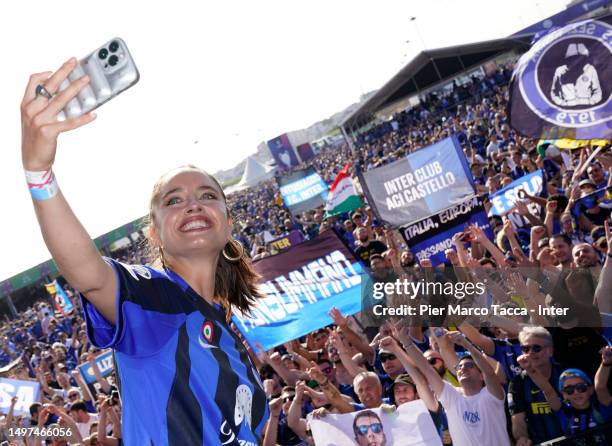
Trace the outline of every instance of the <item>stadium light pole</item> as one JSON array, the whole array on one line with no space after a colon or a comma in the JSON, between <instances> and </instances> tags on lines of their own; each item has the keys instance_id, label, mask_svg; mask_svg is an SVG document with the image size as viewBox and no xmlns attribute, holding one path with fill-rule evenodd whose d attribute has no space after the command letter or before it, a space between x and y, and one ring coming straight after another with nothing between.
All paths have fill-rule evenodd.
<instances>
[{"instance_id":1,"label":"stadium light pole","mask_svg":"<svg viewBox=\"0 0 612 446\"><path fill-rule=\"evenodd\" d=\"M427 55L427 56L432 63L437 75L438 75L439 81L442 81L442 77L440 72L435 61L427 51L427 46L426 48L425 42L419 29L417 22L417 17L415 16L411 16L413 17L410 17L409 21L414 23L414 27L421 43L423 48L423 53L424 51Z\"/></svg>"},{"instance_id":2,"label":"stadium light pole","mask_svg":"<svg viewBox=\"0 0 612 446\"><path fill-rule=\"evenodd\" d=\"M412 16L409 20L410 22L414 22L414 26L424 51L426 48L426 46L423 38L421 34L418 26L416 21L417 17L416 16Z\"/></svg>"}]
</instances>

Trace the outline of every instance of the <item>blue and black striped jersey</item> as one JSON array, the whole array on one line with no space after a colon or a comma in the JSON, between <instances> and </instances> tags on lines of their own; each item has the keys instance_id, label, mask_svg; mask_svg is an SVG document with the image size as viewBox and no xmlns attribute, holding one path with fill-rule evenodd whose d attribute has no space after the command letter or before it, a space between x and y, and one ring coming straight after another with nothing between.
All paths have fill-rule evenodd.
<instances>
[{"instance_id":1,"label":"blue and black striped jersey","mask_svg":"<svg viewBox=\"0 0 612 446\"><path fill-rule=\"evenodd\" d=\"M122 434L125 445L230 445L253 446L260 443L268 413L268 406L258 374L239 339L227 324L224 311L220 306L207 304L180 276L170 270L161 271L140 265L126 265L110 259L105 259L115 270L119 286L116 302L117 326L109 323L85 297L81 296L90 342L101 348L112 347L115 351L123 407L122 420Z\"/></svg>"}]
</instances>

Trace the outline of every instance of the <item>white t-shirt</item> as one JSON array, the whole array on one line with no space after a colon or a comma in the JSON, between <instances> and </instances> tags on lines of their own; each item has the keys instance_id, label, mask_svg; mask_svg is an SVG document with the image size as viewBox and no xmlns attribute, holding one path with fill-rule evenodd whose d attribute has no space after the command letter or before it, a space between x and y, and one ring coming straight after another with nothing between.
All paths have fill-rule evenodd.
<instances>
[{"instance_id":1,"label":"white t-shirt","mask_svg":"<svg viewBox=\"0 0 612 446\"><path fill-rule=\"evenodd\" d=\"M91 424L98 422L98 414L95 414L89 413L89 421L85 423L82 423L76 422L77 427L82 437L82 438L86 438L90 436L89 432Z\"/></svg>"},{"instance_id":2,"label":"white t-shirt","mask_svg":"<svg viewBox=\"0 0 612 446\"><path fill-rule=\"evenodd\" d=\"M490 142L486 149L486 153L487 155L491 155L493 153L500 151L500 148L498 143L496 143Z\"/></svg>"},{"instance_id":3,"label":"white t-shirt","mask_svg":"<svg viewBox=\"0 0 612 446\"><path fill-rule=\"evenodd\" d=\"M471 396L466 396L457 388L444 381L444 388L439 398L440 402L444 408L447 415L450 435L455 446L489 445L502 446L511 446L506 427L506 419L504 411L504 401L498 399L489 392L485 386L478 394Z\"/></svg>"}]
</instances>

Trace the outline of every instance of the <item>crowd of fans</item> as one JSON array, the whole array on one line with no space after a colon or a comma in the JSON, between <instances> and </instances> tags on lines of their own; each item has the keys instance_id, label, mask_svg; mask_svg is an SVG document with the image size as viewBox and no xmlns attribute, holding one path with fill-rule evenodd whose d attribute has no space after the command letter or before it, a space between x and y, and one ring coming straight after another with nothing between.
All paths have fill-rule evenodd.
<instances>
[{"instance_id":1,"label":"crowd of fans","mask_svg":"<svg viewBox=\"0 0 612 446\"><path fill-rule=\"evenodd\" d=\"M472 226L453 236L453 248L446 251L446 263L433 269L430 260L413 255L396 231L385 229L368 206L346 215L326 219L322 207L294 216L284 205L275 179L228 196L228 208L234 221L234 237L241 241L254 260L276 254L269 241L298 230L306 240L328 230L336 230L370 271L374 281L392 281L400 277L471 281L488 280L487 294L475 300L509 309L569 307L566 315L532 313L490 317L486 321L467 318L376 320L364 314L349 317L334 309L330 314L333 324L267 352L259 350L254 358L270 402L271 417L265 432L264 445L312 445L309 421L333 413L346 413L382 407L389 411L416 399L423 399L444 444L533 445L562 436L575 438L576 444L610 444L612 435L602 430L612 422L610 368L612 364L612 339L605 314L612 313L612 264L610 210L605 194L591 194L612 185L612 158L609 147L590 160L591 147L569 152L517 135L508 125L507 107L510 67L502 67L494 73L422 98L421 103L357 136L354 151L346 146L325 149L297 168L313 167L328 185L349 161L353 171L372 169L391 162L453 134L459 139L471 169L478 193L488 211L490 195L524 175L543 168L547 182L544 196L524 195L514 211L523 225L516 225L506 217L490 217L494 238L489 240L482 228ZM121 405L112 375L103 377L94 359L101 353L90 345L78 310L67 316L56 312L43 301L1 326L0 366L16 364L3 376L40 382L42 390L41 402L29 407L30 416L14 416L12 406L2 422L4 436L10 426L59 426L72 428L71 444L120 444ZM138 243L118 256L121 262L145 263L147 254ZM86 384L77 368L87 362L96 374L96 385ZM356 444L375 444L367 439L374 431L355 432ZM478 408L476 419L465 419L465 407ZM423 295L413 302L436 302L441 296Z\"/></svg>"},{"instance_id":2,"label":"crowd of fans","mask_svg":"<svg viewBox=\"0 0 612 446\"><path fill-rule=\"evenodd\" d=\"M2 327L2 350L1 365L8 369L3 373L4 377L21 380L36 380L40 385L40 400L30 405L26 414L15 415L15 406L20 403L17 396L13 397L8 411L3 418L1 435L8 444L24 444L33 445L46 444L42 441L49 437L49 444L65 444L59 437L68 438L69 444L100 445L118 445L121 441L121 404L115 382L115 372L104 378L96 359L102 352L90 344L85 331L85 324L78 310L65 314L57 312L47 300L38 303ZM77 367L88 363L96 379L95 384L88 384ZM32 431L26 437L24 428L36 428L45 429L49 436ZM67 287L66 292L70 299L79 305L74 292ZM59 434L60 428L71 435ZM24 429L21 434L16 434L18 428ZM59 439L53 441L52 431Z\"/></svg>"}]
</instances>

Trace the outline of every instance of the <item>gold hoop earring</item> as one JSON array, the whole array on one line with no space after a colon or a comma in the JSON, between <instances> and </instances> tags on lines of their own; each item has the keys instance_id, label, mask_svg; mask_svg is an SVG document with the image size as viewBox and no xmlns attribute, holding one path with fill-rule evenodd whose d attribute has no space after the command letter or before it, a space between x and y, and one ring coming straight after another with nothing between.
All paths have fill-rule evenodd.
<instances>
[{"instance_id":1,"label":"gold hoop earring","mask_svg":"<svg viewBox=\"0 0 612 446\"><path fill-rule=\"evenodd\" d=\"M228 243L232 248L234 252L239 252L238 256L233 257L227 254L225 249L227 246L222 250L222 254L224 258L228 261L233 263L237 262L242 259L245 254L245 249L243 245L239 241L234 239L230 239Z\"/></svg>"}]
</instances>

